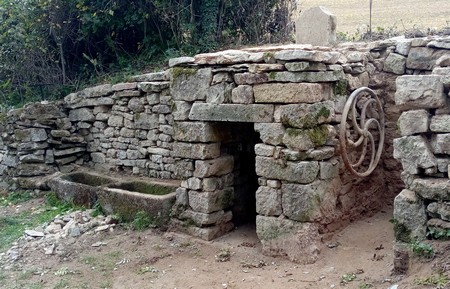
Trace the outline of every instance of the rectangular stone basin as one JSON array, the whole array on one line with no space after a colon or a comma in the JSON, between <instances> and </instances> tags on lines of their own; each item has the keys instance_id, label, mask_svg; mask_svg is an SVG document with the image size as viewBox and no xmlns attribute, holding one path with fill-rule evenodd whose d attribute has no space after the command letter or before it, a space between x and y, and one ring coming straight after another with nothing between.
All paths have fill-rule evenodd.
<instances>
[{"instance_id":1,"label":"rectangular stone basin","mask_svg":"<svg viewBox=\"0 0 450 289\"><path fill-rule=\"evenodd\" d=\"M114 182L114 180L110 178L94 174L83 172L77 172L59 176L49 181L49 188L57 194L58 198L66 202L72 203L76 205L84 206L89 208L93 206L97 200L97 194L101 189L100 187Z\"/></svg>"},{"instance_id":2,"label":"rectangular stone basin","mask_svg":"<svg viewBox=\"0 0 450 289\"><path fill-rule=\"evenodd\" d=\"M146 212L150 217L155 225L160 227L166 225L170 217L170 212L176 198L175 190L179 187L172 183L149 181L142 181L133 181L116 183L107 185L98 194L99 203L106 214L116 214L125 221L132 221L137 213L140 211Z\"/></svg>"}]
</instances>

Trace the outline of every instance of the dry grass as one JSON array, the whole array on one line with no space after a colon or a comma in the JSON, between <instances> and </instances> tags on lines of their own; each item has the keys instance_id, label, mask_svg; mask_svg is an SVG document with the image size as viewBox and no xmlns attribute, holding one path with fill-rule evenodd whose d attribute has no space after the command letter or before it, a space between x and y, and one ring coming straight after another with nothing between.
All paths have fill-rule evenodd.
<instances>
[{"instance_id":1,"label":"dry grass","mask_svg":"<svg viewBox=\"0 0 450 289\"><path fill-rule=\"evenodd\" d=\"M374 31L379 27L384 29L395 27L399 30L403 31L415 28L442 28L450 25L450 0L373 0L372 25ZM338 21L337 32L354 33L360 26L369 24L369 0L299 0L301 10L317 6L324 6L337 16Z\"/></svg>"}]
</instances>

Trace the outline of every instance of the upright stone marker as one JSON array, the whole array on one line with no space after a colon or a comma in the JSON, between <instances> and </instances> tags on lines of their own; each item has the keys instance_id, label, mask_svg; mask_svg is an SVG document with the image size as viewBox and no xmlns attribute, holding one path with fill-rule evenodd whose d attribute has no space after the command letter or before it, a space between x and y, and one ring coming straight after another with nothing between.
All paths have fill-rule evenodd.
<instances>
[{"instance_id":1,"label":"upright stone marker","mask_svg":"<svg viewBox=\"0 0 450 289\"><path fill-rule=\"evenodd\" d=\"M310 44L320 46L330 46L336 43L336 27L337 21L336 17L324 7L315 7L302 12L296 22L296 44Z\"/></svg>"}]
</instances>

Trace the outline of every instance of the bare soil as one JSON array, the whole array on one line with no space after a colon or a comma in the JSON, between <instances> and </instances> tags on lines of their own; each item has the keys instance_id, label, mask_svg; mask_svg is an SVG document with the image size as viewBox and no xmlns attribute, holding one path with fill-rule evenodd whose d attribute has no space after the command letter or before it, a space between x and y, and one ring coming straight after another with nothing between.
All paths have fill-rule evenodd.
<instances>
[{"instance_id":1,"label":"bare soil","mask_svg":"<svg viewBox=\"0 0 450 289\"><path fill-rule=\"evenodd\" d=\"M374 32L378 28L388 29L395 28L401 31L417 28L441 28L450 26L450 0L372 0L372 25ZM300 0L299 5L302 10L318 6L324 6L337 16L337 31L352 34L362 25L369 25L369 20L370 16L369 9L370 0Z\"/></svg>"},{"instance_id":2,"label":"bare soil","mask_svg":"<svg viewBox=\"0 0 450 289\"><path fill-rule=\"evenodd\" d=\"M249 225L237 228L229 234L213 241L208 242L173 232L162 232L150 229L141 232L129 230L123 226L116 227L113 231L85 234L79 237L60 240L60 246L65 250L63 255L46 255L40 250L25 249L20 259L12 263L0 262L0 288L144 288L178 289L187 288L256 288L260 289L293 288L389 288L394 284L398 284L400 288L434 288L415 285L417 277L425 278L437 273L438 268L449 270L450 266L450 242L432 243L436 253L436 259L423 261L414 257L409 275L403 279L391 276L390 272L393 261L393 248L394 238L391 223L391 208L389 207L372 217L360 220L351 224L331 239L324 242L320 258L315 264L307 265L295 264L284 259L264 256L261 252L261 245L256 237L254 225ZM17 206L0 208L0 215L13 215L24 210L32 211L38 209L43 200L35 199ZM104 242L99 248L91 246L97 242ZM354 274L355 278L344 278L344 274Z\"/></svg>"}]
</instances>

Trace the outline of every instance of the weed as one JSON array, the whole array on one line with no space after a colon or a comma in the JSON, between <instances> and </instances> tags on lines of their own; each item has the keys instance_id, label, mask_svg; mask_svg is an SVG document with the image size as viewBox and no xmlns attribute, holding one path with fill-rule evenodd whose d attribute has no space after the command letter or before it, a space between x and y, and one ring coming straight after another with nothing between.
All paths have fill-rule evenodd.
<instances>
[{"instance_id":1,"label":"weed","mask_svg":"<svg viewBox=\"0 0 450 289\"><path fill-rule=\"evenodd\" d=\"M373 284L367 283L363 283L359 285L359 289L366 289L373 288Z\"/></svg>"},{"instance_id":2,"label":"weed","mask_svg":"<svg viewBox=\"0 0 450 289\"><path fill-rule=\"evenodd\" d=\"M342 275L340 279L340 283L344 285L356 280L357 278L356 274L354 273L348 273L343 275Z\"/></svg>"},{"instance_id":3,"label":"weed","mask_svg":"<svg viewBox=\"0 0 450 289\"><path fill-rule=\"evenodd\" d=\"M416 240L417 241L412 242L410 245L412 251L415 256L430 259L434 257L434 250L432 246L426 243L421 242Z\"/></svg>"},{"instance_id":4,"label":"weed","mask_svg":"<svg viewBox=\"0 0 450 289\"><path fill-rule=\"evenodd\" d=\"M105 214L102 207L101 206L99 201L97 200L94 204L93 208L93 212L91 214L92 217L96 217L101 215L105 215Z\"/></svg>"},{"instance_id":5,"label":"weed","mask_svg":"<svg viewBox=\"0 0 450 289\"><path fill-rule=\"evenodd\" d=\"M448 276L441 274L437 275L432 275L428 277L420 278L415 279L415 284L418 285L423 285L430 286L428 285L437 286L434 288L439 288L437 289L443 288L448 284L450 283L450 280Z\"/></svg>"},{"instance_id":6,"label":"weed","mask_svg":"<svg viewBox=\"0 0 450 289\"><path fill-rule=\"evenodd\" d=\"M144 211L140 211L136 213L134 218L132 222L131 223L132 227L136 230L140 230L141 231L145 229L150 227L154 227L154 222L155 222L154 218Z\"/></svg>"},{"instance_id":7,"label":"weed","mask_svg":"<svg viewBox=\"0 0 450 289\"><path fill-rule=\"evenodd\" d=\"M427 236L429 236L434 239L445 240L446 240L450 239L450 230L442 229L441 228L429 227L429 232L428 230Z\"/></svg>"},{"instance_id":8,"label":"weed","mask_svg":"<svg viewBox=\"0 0 450 289\"><path fill-rule=\"evenodd\" d=\"M147 272L155 273L159 272L159 270L151 266L147 266L140 268L139 272L140 274L149 273Z\"/></svg>"},{"instance_id":9,"label":"weed","mask_svg":"<svg viewBox=\"0 0 450 289\"><path fill-rule=\"evenodd\" d=\"M220 250L215 257L217 262L226 262L230 260L231 256L231 252L230 250L226 248L225 248L220 249Z\"/></svg>"},{"instance_id":10,"label":"weed","mask_svg":"<svg viewBox=\"0 0 450 289\"><path fill-rule=\"evenodd\" d=\"M66 267L62 267L62 268L58 270L54 273L56 277L57 276L64 276L69 274L73 274L73 271L71 271Z\"/></svg>"},{"instance_id":11,"label":"weed","mask_svg":"<svg viewBox=\"0 0 450 289\"><path fill-rule=\"evenodd\" d=\"M0 197L0 205L3 206L14 205L25 202L31 199L32 198L31 194L27 191L14 191L5 196Z\"/></svg>"},{"instance_id":12,"label":"weed","mask_svg":"<svg viewBox=\"0 0 450 289\"><path fill-rule=\"evenodd\" d=\"M70 284L69 284L68 280L64 279L60 279L62 280L59 280L57 284L54 287L54 289L59 289L70 288Z\"/></svg>"}]
</instances>

